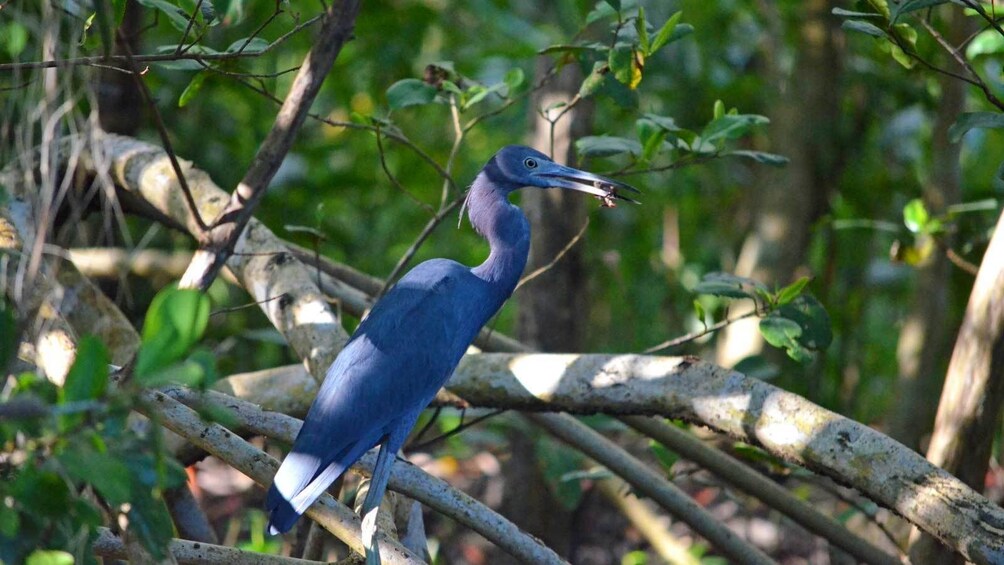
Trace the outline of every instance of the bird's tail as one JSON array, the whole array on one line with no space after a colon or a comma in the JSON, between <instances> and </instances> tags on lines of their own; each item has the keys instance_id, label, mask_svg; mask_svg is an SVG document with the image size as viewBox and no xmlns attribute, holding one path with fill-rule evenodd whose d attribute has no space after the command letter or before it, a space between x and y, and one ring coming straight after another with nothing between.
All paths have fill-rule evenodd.
<instances>
[{"instance_id":1,"label":"bird's tail","mask_svg":"<svg viewBox=\"0 0 1004 565\"><path fill-rule=\"evenodd\" d=\"M266 498L266 508L269 513L268 531L270 535L288 532L306 510L345 469L345 465L335 462L322 467L316 458L292 451L283 462L275 476Z\"/></svg>"}]
</instances>

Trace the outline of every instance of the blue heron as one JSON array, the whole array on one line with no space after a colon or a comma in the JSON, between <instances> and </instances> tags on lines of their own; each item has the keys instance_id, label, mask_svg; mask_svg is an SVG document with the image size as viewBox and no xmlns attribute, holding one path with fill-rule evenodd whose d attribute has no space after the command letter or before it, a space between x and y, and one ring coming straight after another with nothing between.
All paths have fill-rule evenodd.
<instances>
[{"instance_id":1,"label":"blue heron","mask_svg":"<svg viewBox=\"0 0 1004 565\"><path fill-rule=\"evenodd\" d=\"M542 153L524 146L506 146L490 159L471 185L464 204L474 229L489 241L490 255L480 266L470 268L449 259L431 259L414 267L373 307L329 369L292 448L276 474L266 500L271 535L287 531L328 486L368 450L382 443L362 510L367 563L379 563L374 534L377 509L384 494L394 460L419 415L450 376L479 330L497 312L513 291L526 265L530 241L529 223L521 210L508 201L509 194L523 187L560 188L580 191L596 196L608 208L618 199L634 202L620 192L637 190L625 184L556 163Z\"/></svg>"}]
</instances>

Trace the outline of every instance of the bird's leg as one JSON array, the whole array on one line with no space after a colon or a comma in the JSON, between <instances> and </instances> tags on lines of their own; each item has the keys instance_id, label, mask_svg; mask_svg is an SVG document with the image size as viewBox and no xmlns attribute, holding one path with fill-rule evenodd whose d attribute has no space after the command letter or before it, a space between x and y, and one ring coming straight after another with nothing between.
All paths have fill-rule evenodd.
<instances>
[{"instance_id":1,"label":"bird's leg","mask_svg":"<svg viewBox=\"0 0 1004 565\"><path fill-rule=\"evenodd\" d=\"M380 565L379 549L376 537L378 511L386 489L395 456L396 448L389 446L389 440L380 447L366 497L361 511L362 517L362 539L365 549L367 565Z\"/></svg>"}]
</instances>

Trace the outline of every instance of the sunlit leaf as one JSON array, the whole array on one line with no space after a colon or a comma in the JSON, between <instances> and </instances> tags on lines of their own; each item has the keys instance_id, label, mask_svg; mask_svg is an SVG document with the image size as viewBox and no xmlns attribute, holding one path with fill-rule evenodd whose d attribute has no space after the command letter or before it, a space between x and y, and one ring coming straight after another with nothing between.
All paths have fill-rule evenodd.
<instances>
[{"instance_id":1,"label":"sunlit leaf","mask_svg":"<svg viewBox=\"0 0 1004 565\"><path fill-rule=\"evenodd\" d=\"M656 52L671 41L684 36L693 31L693 27L685 25L684 30L689 28L689 31L678 32L679 23L682 16L682 11L677 11L667 20L651 42L650 54Z\"/></svg>"},{"instance_id":2,"label":"sunlit leaf","mask_svg":"<svg viewBox=\"0 0 1004 565\"><path fill-rule=\"evenodd\" d=\"M912 200L904 207L903 212L904 223L909 231L916 233L924 232L930 219L930 216L922 199L917 198Z\"/></svg>"},{"instance_id":3,"label":"sunlit leaf","mask_svg":"<svg viewBox=\"0 0 1004 565\"><path fill-rule=\"evenodd\" d=\"M97 399L103 396L107 385L108 377L108 354L103 344L95 336L85 335L78 342L76 356L73 364L69 370L62 388L60 403Z\"/></svg>"},{"instance_id":4,"label":"sunlit leaf","mask_svg":"<svg viewBox=\"0 0 1004 565\"><path fill-rule=\"evenodd\" d=\"M803 276L791 284L781 289L777 294L777 301L778 305L784 305L790 303L801 294L805 287L811 280L809 276Z\"/></svg>"},{"instance_id":5,"label":"sunlit leaf","mask_svg":"<svg viewBox=\"0 0 1004 565\"><path fill-rule=\"evenodd\" d=\"M152 301L144 322L141 346L137 356L135 375L139 381L143 383L143 378L163 369L172 363L182 358L201 337L207 325L210 307L209 299L202 293L196 290L168 287L157 294Z\"/></svg>"},{"instance_id":6,"label":"sunlit leaf","mask_svg":"<svg viewBox=\"0 0 1004 565\"><path fill-rule=\"evenodd\" d=\"M602 86L605 81L606 75L609 71L609 67L606 62L596 62L590 74L585 77L579 91L579 96L583 98L589 97L598 91Z\"/></svg>"},{"instance_id":7,"label":"sunlit leaf","mask_svg":"<svg viewBox=\"0 0 1004 565\"><path fill-rule=\"evenodd\" d=\"M66 551L56 550L35 550L25 559L25 565L74 565L74 556Z\"/></svg>"}]
</instances>

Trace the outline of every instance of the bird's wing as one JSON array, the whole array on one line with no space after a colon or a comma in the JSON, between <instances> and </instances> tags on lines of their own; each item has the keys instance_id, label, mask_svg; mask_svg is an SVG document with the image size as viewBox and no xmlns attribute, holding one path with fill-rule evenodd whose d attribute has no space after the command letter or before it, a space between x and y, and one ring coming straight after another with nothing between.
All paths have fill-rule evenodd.
<instances>
[{"instance_id":1,"label":"bird's wing","mask_svg":"<svg viewBox=\"0 0 1004 565\"><path fill-rule=\"evenodd\" d=\"M417 266L380 300L333 363L290 452L277 473L268 497L267 506L271 512L270 525L274 530L285 531L327 487L364 453L400 427L411 427L415 419L453 370L480 324L471 331L468 312L470 272L457 263L435 259Z\"/></svg>"}]
</instances>

